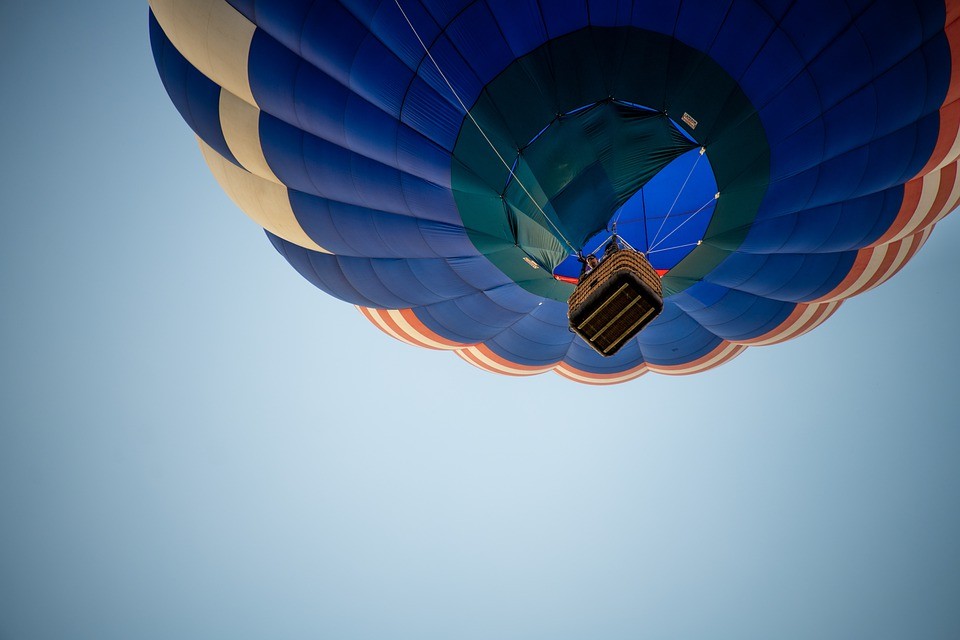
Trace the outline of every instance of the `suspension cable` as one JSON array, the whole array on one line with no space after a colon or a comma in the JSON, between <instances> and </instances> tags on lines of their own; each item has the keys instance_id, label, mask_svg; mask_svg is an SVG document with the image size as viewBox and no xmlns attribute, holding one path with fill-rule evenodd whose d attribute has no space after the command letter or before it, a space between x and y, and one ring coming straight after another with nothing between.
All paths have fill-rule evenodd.
<instances>
[{"instance_id":1,"label":"suspension cable","mask_svg":"<svg viewBox=\"0 0 960 640\"><path fill-rule=\"evenodd\" d=\"M708 200L699 208L685 220L664 237L650 247L648 253L654 250L662 243L675 233L709 205L713 201L719 198L720 195L718 191L712 198Z\"/></svg>"},{"instance_id":2,"label":"suspension cable","mask_svg":"<svg viewBox=\"0 0 960 640\"><path fill-rule=\"evenodd\" d=\"M665 217L663 219L654 237L652 243L648 246L654 247L658 244L657 240L662 230L667 219L671 214L686 186L700 160L703 156L705 152L705 147L701 146L699 154L679 190Z\"/></svg>"},{"instance_id":3,"label":"suspension cable","mask_svg":"<svg viewBox=\"0 0 960 640\"><path fill-rule=\"evenodd\" d=\"M512 169L484 131L476 119L467 107L443 72L439 65L415 28L398 0L394 1L404 19L417 39L424 51L462 109L476 127L502 164L508 171L512 179L516 181L526 195L553 229L570 249L574 255L579 255L579 252L553 222Z\"/></svg>"},{"instance_id":4,"label":"suspension cable","mask_svg":"<svg viewBox=\"0 0 960 640\"><path fill-rule=\"evenodd\" d=\"M661 252L669 251L684 248L696 246L700 246L702 243L702 239L695 242L678 245L673 246L665 248L652 250L648 250L647 255L651 254Z\"/></svg>"}]
</instances>

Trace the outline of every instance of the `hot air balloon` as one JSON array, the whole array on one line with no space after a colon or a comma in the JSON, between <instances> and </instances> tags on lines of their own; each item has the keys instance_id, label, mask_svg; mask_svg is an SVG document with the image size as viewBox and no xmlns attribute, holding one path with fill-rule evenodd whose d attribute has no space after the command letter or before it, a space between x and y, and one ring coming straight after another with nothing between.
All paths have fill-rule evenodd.
<instances>
[{"instance_id":1,"label":"hot air balloon","mask_svg":"<svg viewBox=\"0 0 960 640\"><path fill-rule=\"evenodd\" d=\"M588 384L619 384L647 373L690 374L714 368L754 346L775 344L803 335L828 319L844 300L881 284L903 267L960 199L959 77L953 54L960 51L960 2L937 0L663 0L150 0L150 35L157 68L171 100L195 133L206 162L223 189L265 232L276 249L300 274L328 294L348 302L384 333L415 346L452 351L476 367L517 377L549 372ZM643 255L662 280L662 313L606 358L570 329L568 302L583 271L582 261L614 238Z\"/></svg>"}]
</instances>

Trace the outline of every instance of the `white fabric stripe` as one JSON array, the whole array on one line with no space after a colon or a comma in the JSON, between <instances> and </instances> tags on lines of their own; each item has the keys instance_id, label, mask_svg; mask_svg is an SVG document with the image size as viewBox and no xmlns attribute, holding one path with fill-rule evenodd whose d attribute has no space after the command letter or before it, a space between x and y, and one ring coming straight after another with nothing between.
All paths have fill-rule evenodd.
<instances>
[{"instance_id":1,"label":"white fabric stripe","mask_svg":"<svg viewBox=\"0 0 960 640\"><path fill-rule=\"evenodd\" d=\"M166 35L181 54L195 67L213 81L252 105L257 105L251 90L247 68L250 48L256 26L224 0L149 0L149 5Z\"/></svg>"},{"instance_id":2,"label":"white fabric stripe","mask_svg":"<svg viewBox=\"0 0 960 640\"><path fill-rule=\"evenodd\" d=\"M864 291L872 289L886 281L895 274L908 258L917 239L916 234L901 241L894 259L883 275L872 284L867 287ZM864 292L860 291L857 294Z\"/></svg>"},{"instance_id":3,"label":"white fabric stripe","mask_svg":"<svg viewBox=\"0 0 960 640\"><path fill-rule=\"evenodd\" d=\"M792 339L808 333L822 324L832 316L842 303L842 301L827 302L826 309L810 326L805 329L800 330L789 338Z\"/></svg>"},{"instance_id":4,"label":"white fabric stripe","mask_svg":"<svg viewBox=\"0 0 960 640\"><path fill-rule=\"evenodd\" d=\"M816 314L822 306L815 304L807 304L800 316L789 326L780 329L774 334L764 339L758 340L749 340L737 342L737 344L741 344L753 346L764 346L774 344L785 341L791 338L793 333L798 330Z\"/></svg>"},{"instance_id":5,"label":"white fabric stripe","mask_svg":"<svg viewBox=\"0 0 960 640\"><path fill-rule=\"evenodd\" d=\"M251 218L263 228L284 239L305 248L325 253L331 253L318 245L305 233L297 220L290 204L288 193L285 187L256 176L228 161L198 137L197 139L206 161L217 181L230 198Z\"/></svg>"},{"instance_id":6,"label":"white fabric stripe","mask_svg":"<svg viewBox=\"0 0 960 640\"><path fill-rule=\"evenodd\" d=\"M944 167L956 161L960 156L960 134L954 140L952 146L943 159L932 171L938 171Z\"/></svg>"},{"instance_id":7,"label":"white fabric stripe","mask_svg":"<svg viewBox=\"0 0 960 640\"><path fill-rule=\"evenodd\" d=\"M592 377L591 374L571 370L565 367L557 367L553 369L557 374L577 382L602 385L609 385L623 383L637 378L647 373L647 369L644 367L636 371L619 376L613 377Z\"/></svg>"},{"instance_id":8,"label":"white fabric stripe","mask_svg":"<svg viewBox=\"0 0 960 640\"><path fill-rule=\"evenodd\" d=\"M921 195L916 210L910 218L907 223L890 241L898 240L912 234L929 213L939 192L942 175L942 171L934 171L924 176L922 182Z\"/></svg>"},{"instance_id":9,"label":"white fabric stripe","mask_svg":"<svg viewBox=\"0 0 960 640\"><path fill-rule=\"evenodd\" d=\"M221 89L219 107L219 113L222 132L230 150L243 167L253 174L281 185L281 183L268 164L264 155L259 132L260 110L234 95L225 89Z\"/></svg>"},{"instance_id":10,"label":"white fabric stripe","mask_svg":"<svg viewBox=\"0 0 960 640\"><path fill-rule=\"evenodd\" d=\"M556 365L551 365L541 369L535 369L531 370L519 368L515 369L497 362L493 360L484 354L476 347L471 346L461 350L468 353L485 366L496 371L515 375L526 376L538 375L551 370Z\"/></svg>"},{"instance_id":11,"label":"white fabric stripe","mask_svg":"<svg viewBox=\"0 0 960 640\"><path fill-rule=\"evenodd\" d=\"M864 270L855 282L846 287L842 290L829 295L829 297L819 300L819 302L833 301L847 298L851 296L868 282L875 275L884 259L890 244L886 244L870 249L871 257Z\"/></svg>"},{"instance_id":12,"label":"white fabric stripe","mask_svg":"<svg viewBox=\"0 0 960 640\"><path fill-rule=\"evenodd\" d=\"M958 169L957 179L954 185L954 187L943 209L934 219L931 224L932 225L941 220L955 209L960 202L960 169Z\"/></svg>"},{"instance_id":13,"label":"white fabric stripe","mask_svg":"<svg viewBox=\"0 0 960 640\"><path fill-rule=\"evenodd\" d=\"M399 310L385 310L390 317L410 338L421 342L433 348L441 350L455 350L463 348L464 345L451 346L437 341L415 329L403 316Z\"/></svg>"},{"instance_id":14,"label":"white fabric stripe","mask_svg":"<svg viewBox=\"0 0 960 640\"><path fill-rule=\"evenodd\" d=\"M416 347L422 347L422 346L410 341L397 333L388 325L382 320L376 310L372 309L366 309L355 305L364 317L382 331L391 337L406 344Z\"/></svg>"},{"instance_id":15,"label":"white fabric stripe","mask_svg":"<svg viewBox=\"0 0 960 640\"><path fill-rule=\"evenodd\" d=\"M654 365L647 365L651 370L666 375L686 375L706 370L720 363L728 357L734 357L747 348L745 345L740 345L728 342L726 347L722 349L719 353L709 360L692 367L673 369L660 368Z\"/></svg>"}]
</instances>

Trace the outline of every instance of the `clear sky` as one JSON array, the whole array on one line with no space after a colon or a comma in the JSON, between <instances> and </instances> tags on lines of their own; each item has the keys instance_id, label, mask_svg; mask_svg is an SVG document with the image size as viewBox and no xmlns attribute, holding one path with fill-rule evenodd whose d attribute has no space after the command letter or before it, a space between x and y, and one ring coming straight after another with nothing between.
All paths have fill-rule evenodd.
<instances>
[{"instance_id":1,"label":"clear sky","mask_svg":"<svg viewBox=\"0 0 960 640\"><path fill-rule=\"evenodd\" d=\"M943 221L925 247L892 282L848 302L817 331L785 345L752 349L721 368L689 378L648 376L610 389L579 386L552 374L526 379L498 377L473 368L452 355L410 348L381 334L350 306L326 297L300 278L214 183L192 137L162 89L149 52L146 1L66 2L14 0L0 2L0 213L0 637L4 640L226 638L562 640L587 638L754 639L951 639L960 638L960 389L956 380L960 213Z\"/></svg>"}]
</instances>

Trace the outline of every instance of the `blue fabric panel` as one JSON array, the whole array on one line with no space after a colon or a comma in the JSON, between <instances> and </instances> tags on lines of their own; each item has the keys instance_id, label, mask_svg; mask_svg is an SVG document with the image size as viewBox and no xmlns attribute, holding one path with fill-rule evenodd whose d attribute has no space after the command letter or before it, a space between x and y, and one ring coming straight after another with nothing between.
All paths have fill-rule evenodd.
<instances>
[{"instance_id":1,"label":"blue fabric panel","mask_svg":"<svg viewBox=\"0 0 960 640\"><path fill-rule=\"evenodd\" d=\"M437 23L441 25L448 25L454 21L456 17L467 11L476 4L475 0L419 0ZM401 3L414 1L412 0L400 0Z\"/></svg>"},{"instance_id":2,"label":"blue fabric panel","mask_svg":"<svg viewBox=\"0 0 960 640\"><path fill-rule=\"evenodd\" d=\"M736 2L731 7L724 19L720 30L716 35L714 43L708 52L712 58L718 61L733 78L742 77L759 53L763 53L763 48L776 26L768 14L752 2Z\"/></svg>"},{"instance_id":3,"label":"blue fabric panel","mask_svg":"<svg viewBox=\"0 0 960 640\"><path fill-rule=\"evenodd\" d=\"M368 157L397 167L441 184L449 184L449 155L423 135L399 124L396 117L349 90L333 78L302 61L268 35L259 31L254 36L250 57L250 77L253 94L263 110L293 128L302 130ZM397 137L402 134L406 152L402 163L397 153Z\"/></svg>"},{"instance_id":4,"label":"blue fabric panel","mask_svg":"<svg viewBox=\"0 0 960 640\"><path fill-rule=\"evenodd\" d=\"M449 151L430 141L427 137L406 125L399 125L397 130L396 147L396 156L397 166L400 170L446 188L450 188L450 173L451 157ZM349 120L347 126L352 128Z\"/></svg>"},{"instance_id":5,"label":"blue fabric panel","mask_svg":"<svg viewBox=\"0 0 960 640\"><path fill-rule=\"evenodd\" d=\"M446 34L454 46L460 53L465 63L469 64L476 77L484 80L483 85L505 68L514 60L514 56L487 4L483 2L476 2L464 10L448 27Z\"/></svg>"},{"instance_id":6,"label":"blue fabric panel","mask_svg":"<svg viewBox=\"0 0 960 640\"><path fill-rule=\"evenodd\" d=\"M447 258L448 265L465 281L469 283L478 290L482 290L502 304L510 308L524 309L539 300L515 284L512 280L496 268L483 255L474 257L454 258ZM509 292L510 297L504 298L505 292Z\"/></svg>"},{"instance_id":7,"label":"blue fabric panel","mask_svg":"<svg viewBox=\"0 0 960 640\"><path fill-rule=\"evenodd\" d=\"M581 339L572 339L565 357L564 361L582 371L599 374L616 373L631 369L645 362L639 344L636 339L630 341L614 356L607 358L600 356Z\"/></svg>"},{"instance_id":8,"label":"blue fabric panel","mask_svg":"<svg viewBox=\"0 0 960 640\"><path fill-rule=\"evenodd\" d=\"M430 330L449 339L466 344L473 344L490 339L525 314L504 309L479 292L472 297L448 301L414 309L417 316Z\"/></svg>"},{"instance_id":9,"label":"blue fabric panel","mask_svg":"<svg viewBox=\"0 0 960 640\"><path fill-rule=\"evenodd\" d=\"M645 3L635 8L631 16L633 25L642 28L671 36L676 28L679 12L680 0L664 0L659 2Z\"/></svg>"},{"instance_id":10,"label":"blue fabric panel","mask_svg":"<svg viewBox=\"0 0 960 640\"><path fill-rule=\"evenodd\" d=\"M407 215L416 215L405 201L405 193L435 194L439 191L445 194L449 191L418 178L401 173L397 170L291 127L267 114L262 114L260 121L261 140L264 154L271 168L280 180L291 189L354 205ZM429 210L429 215L438 221L459 224L459 216L451 204L446 207ZM426 218L425 211L420 216Z\"/></svg>"},{"instance_id":11,"label":"blue fabric panel","mask_svg":"<svg viewBox=\"0 0 960 640\"><path fill-rule=\"evenodd\" d=\"M287 123L317 136L381 161L396 164L396 130L405 126L398 124L403 96L413 74L393 56L381 47L379 54L364 50L367 56L379 56L385 80L364 80L359 69L356 76L342 74L336 78L299 57L265 31L258 29L254 35L250 53L249 76L254 97L264 111ZM421 132L406 132L405 143L425 159L438 157L438 146ZM449 180L441 176L438 165L430 166L429 175L438 180ZM463 114L454 117L459 124ZM365 90L369 83L375 88ZM398 72L407 79L399 79Z\"/></svg>"},{"instance_id":12,"label":"blue fabric panel","mask_svg":"<svg viewBox=\"0 0 960 640\"><path fill-rule=\"evenodd\" d=\"M420 65L425 64L423 48L417 36L429 47L437 38L441 31L439 22L423 4L417 0L400 0L403 10L410 22L409 24L394 2L379 2L373 12L368 8L358 8L356 0L350 0L344 3L348 8L386 48L395 53L409 69L416 70ZM410 28L411 23L416 33Z\"/></svg>"},{"instance_id":13,"label":"blue fabric panel","mask_svg":"<svg viewBox=\"0 0 960 640\"><path fill-rule=\"evenodd\" d=\"M541 16L538 0L484 0L500 25L500 29L515 56L520 57L535 49L547 40L546 27Z\"/></svg>"},{"instance_id":14,"label":"blue fabric panel","mask_svg":"<svg viewBox=\"0 0 960 640\"><path fill-rule=\"evenodd\" d=\"M459 276L458 272L444 259L427 259L413 260L409 259L400 261L387 261L381 260L373 262L377 272L392 289L403 295L407 279L411 277L419 283L437 299L446 300L474 294L478 289ZM409 306L425 304L417 302ZM408 271L410 276L404 276Z\"/></svg>"},{"instance_id":15,"label":"blue fabric panel","mask_svg":"<svg viewBox=\"0 0 960 640\"><path fill-rule=\"evenodd\" d=\"M922 43L924 36L919 8L915 4L907 2L893 3L873 3L857 19L857 29L869 54L874 73L878 73L895 65L904 55L917 49Z\"/></svg>"},{"instance_id":16,"label":"blue fabric panel","mask_svg":"<svg viewBox=\"0 0 960 640\"><path fill-rule=\"evenodd\" d=\"M512 362L524 365L539 366L550 365L560 360L565 356L570 345L570 336L561 336L567 341L562 344L544 344L542 340L549 339L550 333L544 330L544 326L530 317L526 316L520 322L501 332L486 342L487 347L496 354ZM540 336L540 340L533 340L528 336L538 330L543 332ZM520 327L526 327L526 331L522 332Z\"/></svg>"},{"instance_id":17,"label":"blue fabric panel","mask_svg":"<svg viewBox=\"0 0 960 640\"><path fill-rule=\"evenodd\" d=\"M327 293L343 300L369 307L400 309L432 304L479 293L474 280L482 281L481 272L487 271L487 282L480 282L495 287L507 287L490 271L496 271L483 256L452 259L372 259L363 257L337 256L312 251L290 243L267 232L268 237L277 249L303 277ZM494 298L513 306L520 304L526 308L537 305L537 298L527 293L507 295L504 291ZM511 287L520 288L510 282Z\"/></svg>"},{"instance_id":18,"label":"blue fabric panel","mask_svg":"<svg viewBox=\"0 0 960 640\"><path fill-rule=\"evenodd\" d=\"M808 254L756 254L734 253L709 275L707 281L718 285L777 300L792 302L802 302L815 299L814 293L828 291L839 283L850 269L856 256L856 251L838 253Z\"/></svg>"},{"instance_id":19,"label":"blue fabric panel","mask_svg":"<svg viewBox=\"0 0 960 640\"><path fill-rule=\"evenodd\" d=\"M271 34L275 38L293 51L300 51L300 36L311 7L315 4L314 0L284 0L280 2L268 0L254 0L254 16L252 21L260 28Z\"/></svg>"},{"instance_id":20,"label":"blue fabric panel","mask_svg":"<svg viewBox=\"0 0 960 640\"><path fill-rule=\"evenodd\" d=\"M151 11L149 11L149 27L152 51L157 68L165 89L174 105L185 121L199 137L222 156L238 166L239 164L226 143L220 123L219 106L221 87L209 79L186 60L168 39Z\"/></svg>"},{"instance_id":21,"label":"blue fabric panel","mask_svg":"<svg viewBox=\"0 0 960 640\"><path fill-rule=\"evenodd\" d=\"M817 83L819 100L826 109L837 103L858 87L864 78L869 78L873 75L872 62L860 30L851 26L844 31L816 56L807 68Z\"/></svg>"},{"instance_id":22,"label":"blue fabric panel","mask_svg":"<svg viewBox=\"0 0 960 640\"><path fill-rule=\"evenodd\" d=\"M809 123L815 122L821 113L820 106L815 99L817 90L813 77L804 69L763 105L759 109L769 144L774 148L786 139L793 139L799 131L809 127ZM817 153L819 146L812 146L812 151L801 155L802 160ZM788 154L788 159L794 154Z\"/></svg>"},{"instance_id":23,"label":"blue fabric panel","mask_svg":"<svg viewBox=\"0 0 960 640\"><path fill-rule=\"evenodd\" d=\"M885 98L878 102L878 134L884 134L929 114L934 114L940 109L949 80L950 69L948 65L938 64L934 61L949 59L949 44L943 36L926 42L920 50L912 52L888 71L875 80L876 91ZM915 91L906 95L901 89L905 86L911 86Z\"/></svg>"},{"instance_id":24,"label":"blue fabric panel","mask_svg":"<svg viewBox=\"0 0 960 640\"><path fill-rule=\"evenodd\" d=\"M922 27L923 39L927 39L939 32L943 30L946 18L946 9L944 0L927 0L920 2L915 2Z\"/></svg>"},{"instance_id":25,"label":"blue fabric panel","mask_svg":"<svg viewBox=\"0 0 960 640\"><path fill-rule=\"evenodd\" d=\"M727 340L743 340L759 336L779 326L795 308L795 304L758 296L741 291L733 290L702 282L682 293L671 298L671 302L685 311L688 315L713 333ZM703 299L709 300L709 304L705 304Z\"/></svg>"},{"instance_id":26,"label":"blue fabric panel","mask_svg":"<svg viewBox=\"0 0 960 640\"><path fill-rule=\"evenodd\" d=\"M256 0L228 0L226 1L249 20L254 23L256 23L256 9L255 11Z\"/></svg>"},{"instance_id":27,"label":"blue fabric panel","mask_svg":"<svg viewBox=\"0 0 960 640\"><path fill-rule=\"evenodd\" d=\"M591 26L610 27L621 26L630 24L630 16L633 10L633 3L629 0L587 0L587 9Z\"/></svg>"},{"instance_id":28,"label":"blue fabric panel","mask_svg":"<svg viewBox=\"0 0 960 640\"><path fill-rule=\"evenodd\" d=\"M394 116L401 112L406 92L415 73L406 65L392 54L374 35L368 34L361 44L355 55L350 68L350 88Z\"/></svg>"},{"instance_id":29,"label":"blue fabric panel","mask_svg":"<svg viewBox=\"0 0 960 640\"><path fill-rule=\"evenodd\" d=\"M709 51L713 42L731 7L733 0L688 0L681 5L679 19L677 23L675 34L679 40L701 51Z\"/></svg>"},{"instance_id":30,"label":"blue fabric panel","mask_svg":"<svg viewBox=\"0 0 960 640\"><path fill-rule=\"evenodd\" d=\"M823 254L835 258L831 271L827 273L828 265L824 263L823 278L823 284L815 288L806 295L797 299L798 302L807 302L815 300L831 292L834 288L840 284L850 271L858 254L855 250L841 253Z\"/></svg>"},{"instance_id":31,"label":"blue fabric panel","mask_svg":"<svg viewBox=\"0 0 960 640\"><path fill-rule=\"evenodd\" d=\"M687 363L707 355L721 343L721 339L699 324L676 305L668 302L660 316L644 329L635 339L639 344L644 360L649 363L668 366Z\"/></svg>"},{"instance_id":32,"label":"blue fabric panel","mask_svg":"<svg viewBox=\"0 0 960 640\"><path fill-rule=\"evenodd\" d=\"M556 38L585 27L589 25L586 2L582 0L552 0L547 4L541 5L541 13L549 38ZM544 8L549 9L544 12Z\"/></svg>"},{"instance_id":33,"label":"blue fabric panel","mask_svg":"<svg viewBox=\"0 0 960 640\"><path fill-rule=\"evenodd\" d=\"M795 82L801 83L791 90L795 94L811 86L811 80L804 70L806 62L789 36L780 29L772 32L748 68L740 79L740 86L750 97L755 107L762 111L776 97L790 85ZM805 105L805 110L812 114L815 105ZM774 108L774 113L782 116L786 116ZM776 131L768 128L768 137ZM803 79L797 76L804 74Z\"/></svg>"},{"instance_id":34,"label":"blue fabric panel","mask_svg":"<svg viewBox=\"0 0 960 640\"><path fill-rule=\"evenodd\" d=\"M833 0L806 0L802 2L795 2L780 22L780 28L789 35L806 61L812 61L834 40L847 29L852 17L844 5Z\"/></svg>"},{"instance_id":35,"label":"blue fabric panel","mask_svg":"<svg viewBox=\"0 0 960 640\"><path fill-rule=\"evenodd\" d=\"M765 219L755 222L741 249L744 253L815 253L848 251L863 248L878 239L894 220L902 203L903 185L861 197Z\"/></svg>"},{"instance_id":36,"label":"blue fabric panel","mask_svg":"<svg viewBox=\"0 0 960 640\"><path fill-rule=\"evenodd\" d=\"M795 3L795 0L755 0L770 16L775 21L779 23Z\"/></svg>"},{"instance_id":37,"label":"blue fabric panel","mask_svg":"<svg viewBox=\"0 0 960 640\"><path fill-rule=\"evenodd\" d=\"M404 173L400 177L400 184L404 201L410 210L418 212L420 217L463 226L450 190Z\"/></svg>"},{"instance_id":38,"label":"blue fabric panel","mask_svg":"<svg viewBox=\"0 0 960 640\"><path fill-rule=\"evenodd\" d=\"M262 110L282 120L292 123L298 122L298 115L296 111L296 84L302 60L264 31L258 29L254 34L251 44L248 60L248 75L252 94ZM330 92L330 99L333 104L343 103L347 91L330 78L324 78L322 74L317 74L312 80L319 83L323 89ZM331 119L329 127L332 131L336 126L336 120Z\"/></svg>"},{"instance_id":39,"label":"blue fabric panel","mask_svg":"<svg viewBox=\"0 0 960 640\"><path fill-rule=\"evenodd\" d=\"M455 257L477 255L477 251L467 237L462 227L408 216L403 216L329 200L301 192L290 190L290 202L298 221L308 236L329 251L339 255L394 258Z\"/></svg>"},{"instance_id":40,"label":"blue fabric panel","mask_svg":"<svg viewBox=\"0 0 960 640\"><path fill-rule=\"evenodd\" d=\"M445 298L432 292L410 273L409 265L410 261L398 260L393 261L337 256L335 260L344 277L355 290L374 302L374 306L388 308L403 308L436 302Z\"/></svg>"},{"instance_id":41,"label":"blue fabric panel","mask_svg":"<svg viewBox=\"0 0 960 640\"><path fill-rule=\"evenodd\" d=\"M342 5L336 2L315 2L305 22L298 50L307 61L345 85L349 85L350 79L349 72L356 54L368 33L368 29Z\"/></svg>"},{"instance_id":42,"label":"blue fabric panel","mask_svg":"<svg viewBox=\"0 0 960 640\"><path fill-rule=\"evenodd\" d=\"M792 167L793 174L784 176L786 161L777 164L778 174L773 177L760 215L761 219L801 209L819 206L872 193L890 185L903 183L916 174L927 161L935 145L939 127L939 116L933 114L907 126L836 157L809 161L811 168L805 170L796 166ZM777 146L776 160L788 149L798 159L803 149L811 145L820 129L812 124L806 135L799 134L786 143Z\"/></svg>"},{"instance_id":43,"label":"blue fabric panel","mask_svg":"<svg viewBox=\"0 0 960 640\"><path fill-rule=\"evenodd\" d=\"M277 250L299 274L312 284L331 296L350 303L368 307L377 307L374 301L360 294L346 278L340 269L335 256L314 252L288 242L272 234L265 232L272 243Z\"/></svg>"},{"instance_id":44,"label":"blue fabric panel","mask_svg":"<svg viewBox=\"0 0 960 640\"><path fill-rule=\"evenodd\" d=\"M465 112L457 105L451 104L451 100L455 101L448 88L443 96L422 78L418 76L410 84L405 100L401 121L406 125L433 141L442 149L449 151L453 150ZM429 70L426 66L421 69L423 74L436 76L436 71L431 64ZM455 86L459 92L465 88L461 85Z\"/></svg>"}]
</instances>

